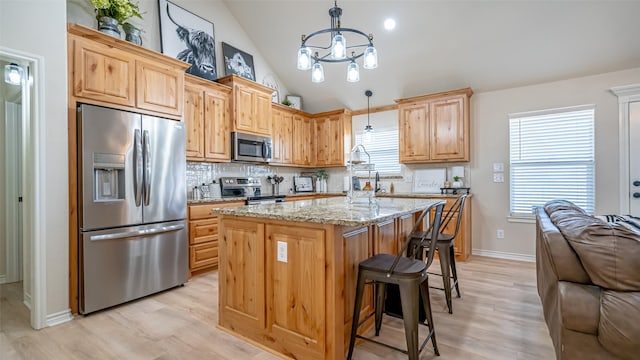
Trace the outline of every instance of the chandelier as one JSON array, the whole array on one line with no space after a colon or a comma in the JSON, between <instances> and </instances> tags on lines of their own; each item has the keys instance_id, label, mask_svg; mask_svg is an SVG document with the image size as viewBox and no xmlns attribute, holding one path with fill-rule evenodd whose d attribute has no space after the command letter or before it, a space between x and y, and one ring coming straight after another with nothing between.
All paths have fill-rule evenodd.
<instances>
[{"instance_id":1,"label":"chandelier","mask_svg":"<svg viewBox=\"0 0 640 360\"><path fill-rule=\"evenodd\" d=\"M342 9L337 6L337 0L335 0L333 8L329 9L329 14L331 18L331 27L314 32L309 35L301 35L301 46L298 51L297 68L301 70L311 70L312 82L319 83L324 81L324 71L321 62L332 63L348 62L347 71L347 82L359 82L359 66L356 62L356 59L363 57L363 68L368 69L373 69L377 67L377 51L373 45L373 34L368 35L358 29L341 28L341 21ZM364 43L354 45L347 45L345 34L352 34L355 39ZM330 34L330 44L326 38L322 40L322 34Z\"/></svg>"}]
</instances>

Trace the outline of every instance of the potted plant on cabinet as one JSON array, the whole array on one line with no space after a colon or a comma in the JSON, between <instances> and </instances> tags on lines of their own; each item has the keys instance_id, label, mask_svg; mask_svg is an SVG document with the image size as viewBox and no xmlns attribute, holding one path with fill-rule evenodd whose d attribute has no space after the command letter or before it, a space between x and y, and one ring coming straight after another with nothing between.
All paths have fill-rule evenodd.
<instances>
[{"instance_id":1,"label":"potted plant on cabinet","mask_svg":"<svg viewBox=\"0 0 640 360\"><path fill-rule=\"evenodd\" d=\"M91 0L92 5L94 6L98 23L98 30L118 38L120 37L120 31L117 25L122 25L130 18L134 16L142 20L142 16L139 11L139 7L137 3L134 3L130 0Z\"/></svg>"}]
</instances>

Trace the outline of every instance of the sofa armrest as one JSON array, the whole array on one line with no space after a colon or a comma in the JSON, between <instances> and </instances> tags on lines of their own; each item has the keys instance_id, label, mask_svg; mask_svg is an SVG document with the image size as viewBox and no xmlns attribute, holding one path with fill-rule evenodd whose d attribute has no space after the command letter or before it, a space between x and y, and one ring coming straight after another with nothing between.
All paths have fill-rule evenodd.
<instances>
[{"instance_id":1,"label":"sofa armrest","mask_svg":"<svg viewBox=\"0 0 640 360\"><path fill-rule=\"evenodd\" d=\"M557 280L586 284L591 284L590 278L586 272L578 256L559 230L554 224L543 208L539 207L536 212L537 229L536 240L536 259L538 266L548 267Z\"/></svg>"},{"instance_id":2,"label":"sofa armrest","mask_svg":"<svg viewBox=\"0 0 640 360\"><path fill-rule=\"evenodd\" d=\"M560 311L562 318L562 326L568 329L589 334L597 335L600 318L600 306L601 288L596 286L579 284L563 281L559 281L559 299Z\"/></svg>"}]
</instances>

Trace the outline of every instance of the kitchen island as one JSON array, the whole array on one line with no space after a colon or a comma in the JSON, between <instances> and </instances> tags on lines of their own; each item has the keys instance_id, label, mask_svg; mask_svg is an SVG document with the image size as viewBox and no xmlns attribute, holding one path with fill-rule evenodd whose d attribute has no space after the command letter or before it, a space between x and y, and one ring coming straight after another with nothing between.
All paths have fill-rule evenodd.
<instances>
[{"instance_id":1,"label":"kitchen island","mask_svg":"<svg viewBox=\"0 0 640 360\"><path fill-rule=\"evenodd\" d=\"M220 216L219 327L281 355L298 359L343 359L348 345L359 262L377 253L397 253L423 208L443 200L387 198L377 199L377 205L349 205L344 197L329 198L230 208L216 208L211 211ZM360 315L361 320L373 310L373 292L368 288ZM367 326L374 325L371 317Z\"/></svg>"}]
</instances>

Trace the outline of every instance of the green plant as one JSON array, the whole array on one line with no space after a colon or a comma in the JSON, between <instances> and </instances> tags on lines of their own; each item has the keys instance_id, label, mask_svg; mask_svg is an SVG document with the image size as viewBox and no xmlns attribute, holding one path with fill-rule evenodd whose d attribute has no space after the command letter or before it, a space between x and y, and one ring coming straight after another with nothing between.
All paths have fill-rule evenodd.
<instances>
[{"instance_id":1,"label":"green plant","mask_svg":"<svg viewBox=\"0 0 640 360\"><path fill-rule=\"evenodd\" d=\"M458 176L454 176L453 178L454 182L458 182L460 181L460 177Z\"/></svg>"},{"instance_id":2,"label":"green plant","mask_svg":"<svg viewBox=\"0 0 640 360\"><path fill-rule=\"evenodd\" d=\"M321 169L316 172L316 177L320 179L328 179L328 172L327 174L326 170Z\"/></svg>"},{"instance_id":3,"label":"green plant","mask_svg":"<svg viewBox=\"0 0 640 360\"><path fill-rule=\"evenodd\" d=\"M284 105L286 106L290 106L293 104L287 99L284 100L280 103Z\"/></svg>"},{"instance_id":4,"label":"green plant","mask_svg":"<svg viewBox=\"0 0 640 360\"><path fill-rule=\"evenodd\" d=\"M96 18L99 22L100 18L104 16L114 18L119 24L123 24L128 19L133 16L143 19L140 13L138 4L128 0L91 0L96 12Z\"/></svg>"}]
</instances>

